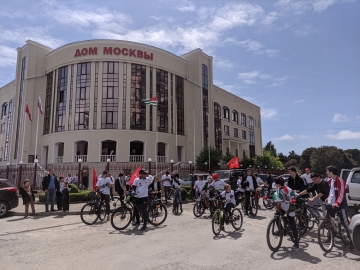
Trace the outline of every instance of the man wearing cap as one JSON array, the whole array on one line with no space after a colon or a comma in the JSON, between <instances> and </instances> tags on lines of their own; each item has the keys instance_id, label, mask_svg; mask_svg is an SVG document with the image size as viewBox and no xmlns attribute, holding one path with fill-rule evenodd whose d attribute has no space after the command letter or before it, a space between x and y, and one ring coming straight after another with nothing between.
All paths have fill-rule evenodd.
<instances>
[{"instance_id":1,"label":"man wearing cap","mask_svg":"<svg viewBox=\"0 0 360 270\"><path fill-rule=\"evenodd\" d=\"M147 213L147 208L148 194L149 186L151 185L152 181L152 177L146 177L146 173L147 174L145 170L140 170L139 173L139 177L138 177L134 180L133 185L132 187L135 193L136 203L138 207L142 213L143 219L143 226L140 231L144 231L146 228L147 218L148 220ZM136 219L136 224L140 226L140 220L139 213L136 207L135 206L134 212Z\"/></svg>"},{"instance_id":2,"label":"man wearing cap","mask_svg":"<svg viewBox=\"0 0 360 270\"><path fill-rule=\"evenodd\" d=\"M170 176L168 171L166 171L165 175L162 176L161 181L163 185L164 189L165 197L165 201L167 202L169 195L169 191L171 187L171 176Z\"/></svg>"}]
</instances>

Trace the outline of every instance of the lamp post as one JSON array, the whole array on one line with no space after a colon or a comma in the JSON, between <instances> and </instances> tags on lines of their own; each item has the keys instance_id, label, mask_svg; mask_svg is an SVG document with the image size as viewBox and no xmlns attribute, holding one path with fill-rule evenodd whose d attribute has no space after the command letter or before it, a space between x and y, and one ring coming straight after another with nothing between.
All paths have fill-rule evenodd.
<instances>
[{"instance_id":1,"label":"lamp post","mask_svg":"<svg viewBox=\"0 0 360 270\"><path fill-rule=\"evenodd\" d=\"M266 172L264 173L267 173L267 166L265 166L265 170Z\"/></svg>"},{"instance_id":2,"label":"lamp post","mask_svg":"<svg viewBox=\"0 0 360 270\"><path fill-rule=\"evenodd\" d=\"M171 174L173 171L173 166L174 160L172 159L170 160L171 166Z\"/></svg>"},{"instance_id":3,"label":"lamp post","mask_svg":"<svg viewBox=\"0 0 360 270\"><path fill-rule=\"evenodd\" d=\"M5 164L7 165L6 172L6 179L9 180L9 171L10 167L9 169L10 163Z\"/></svg>"},{"instance_id":4,"label":"lamp post","mask_svg":"<svg viewBox=\"0 0 360 270\"><path fill-rule=\"evenodd\" d=\"M33 185L33 189L35 189L36 182L36 178L37 168L38 159L35 159L34 162L34 176Z\"/></svg>"},{"instance_id":5,"label":"lamp post","mask_svg":"<svg viewBox=\"0 0 360 270\"><path fill-rule=\"evenodd\" d=\"M81 167L82 159L78 159L78 181L77 184L79 189L80 178L81 180L81 173L80 175L81 171Z\"/></svg>"},{"instance_id":6,"label":"lamp post","mask_svg":"<svg viewBox=\"0 0 360 270\"><path fill-rule=\"evenodd\" d=\"M190 167L190 174L192 174L192 161L189 161Z\"/></svg>"},{"instance_id":7,"label":"lamp post","mask_svg":"<svg viewBox=\"0 0 360 270\"><path fill-rule=\"evenodd\" d=\"M149 166L149 174L151 174L151 163L152 159L150 158L148 158Z\"/></svg>"},{"instance_id":8,"label":"lamp post","mask_svg":"<svg viewBox=\"0 0 360 270\"><path fill-rule=\"evenodd\" d=\"M107 161L107 164L106 169L109 174L109 168L110 170L109 166L110 162L110 158L109 158L105 161Z\"/></svg>"},{"instance_id":9,"label":"lamp post","mask_svg":"<svg viewBox=\"0 0 360 270\"><path fill-rule=\"evenodd\" d=\"M18 186L17 184L18 188L19 188L21 184L22 176L22 169L23 161L21 161L19 162L20 168L19 173Z\"/></svg>"},{"instance_id":10,"label":"lamp post","mask_svg":"<svg viewBox=\"0 0 360 270\"><path fill-rule=\"evenodd\" d=\"M259 172L260 167L259 164L257 167L258 169L258 174L260 171Z\"/></svg>"},{"instance_id":11,"label":"lamp post","mask_svg":"<svg viewBox=\"0 0 360 270\"><path fill-rule=\"evenodd\" d=\"M205 165L205 169L206 169L208 163L206 162L203 164ZM204 171L205 171L206 170L204 170Z\"/></svg>"},{"instance_id":12,"label":"lamp post","mask_svg":"<svg viewBox=\"0 0 360 270\"><path fill-rule=\"evenodd\" d=\"M221 163L220 162L218 163L219 169L220 171L220 167ZM241 164L240 165L241 167Z\"/></svg>"}]
</instances>

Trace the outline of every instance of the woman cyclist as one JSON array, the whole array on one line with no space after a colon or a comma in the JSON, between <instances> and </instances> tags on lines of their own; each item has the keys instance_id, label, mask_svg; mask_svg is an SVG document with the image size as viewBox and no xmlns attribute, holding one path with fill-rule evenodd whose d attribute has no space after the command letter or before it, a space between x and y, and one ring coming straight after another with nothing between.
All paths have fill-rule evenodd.
<instances>
[{"instance_id":1,"label":"woman cyclist","mask_svg":"<svg viewBox=\"0 0 360 270\"><path fill-rule=\"evenodd\" d=\"M175 174L174 177L174 179L172 183L172 187L174 188L173 207L175 210L175 206L176 196L178 199L181 213L182 211L183 213L181 198L181 184L182 180L180 179L179 178L179 174Z\"/></svg>"}]
</instances>

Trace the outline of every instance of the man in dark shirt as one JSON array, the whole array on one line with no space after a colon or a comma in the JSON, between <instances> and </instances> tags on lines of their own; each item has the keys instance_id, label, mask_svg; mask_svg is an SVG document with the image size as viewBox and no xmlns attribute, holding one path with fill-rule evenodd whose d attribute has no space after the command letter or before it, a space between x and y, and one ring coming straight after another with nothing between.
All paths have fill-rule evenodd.
<instances>
[{"instance_id":1,"label":"man in dark shirt","mask_svg":"<svg viewBox=\"0 0 360 270\"><path fill-rule=\"evenodd\" d=\"M316 191L316 196L313 197L308 200L310 202L315 202L320 199L321 199L322 202L326 202L325 201L329 195L330 187L328 183L320 178L319 174L315 173L312 173L311 176L311 180L312 178L314 185L309 188L299 193L299 195L303 195Z\"/></svg>"},{"instance_id":2,"label":"man in dark shirt","mask_svg":"<svg viewBox=\"0 0 360 270\"><path fill-rule=\"evenodd\" d=\"M270 172L267 172L267 176L266 181L268 189L269 194L270 192L270 191L272 188L273 181L274 181L272 177Z\"/></svg>"},{"instance_id":3,"label":"man in dark shirt","mask_svg":"<svg viewBox=\"0 0 360 270\"><path fill-rule=\"evenodd\" d=\"M299 193L300 193L308 188L304 182L304 179L303 179L297 174L295 166L290 166L288 169L290 176L288 180L288 185L294 192ZM308 196L307 194L306 194L299 196L306 199Z\"/></svg>"}]
</instances>

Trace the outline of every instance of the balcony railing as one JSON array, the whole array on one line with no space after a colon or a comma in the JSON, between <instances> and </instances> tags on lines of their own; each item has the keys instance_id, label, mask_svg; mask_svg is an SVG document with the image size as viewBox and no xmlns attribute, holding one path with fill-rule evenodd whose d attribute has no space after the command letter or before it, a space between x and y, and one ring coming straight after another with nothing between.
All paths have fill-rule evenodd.
<instances>
[{"instance_id":1,"label":"balcony railing","mask_svg":"<svg viewBox=\"0 0 360 270\"><path fill-rule=\"evenodd\" d=\"M55 157L55 163L63 163L63 156L57 156L59 157Z\"/></svg>"},{"instance_id":2,"label":"balcony railing","mask_svg":"<svg viewBox=\"0 0 360 270\"><path fill-rule=\"evenodd\" d=\"M157 156L157 162L167 162L167 156Z\"/></svg>"},{"instance_id":3,"label":"balcony railing","mask_svg":"<svg viewBox=\"0 0 360 270\"><path fill-rule=\"evenodd\" d=\"M129 158L129 162L144 162L144 155L130 155Z\"/></svg>"},{"instance_id":4,"label":"balcony railing","mask_svg":"<svg viewBox=\"0 0 360 270\"><path fill-rule=\"evenodd\" d=\"M74 162L78 162L79 158L80 160L81 158L82 162L87 162L87 155L75 155L74 158Z\"/></svg>"},{"instance_id":5,"label":"balcony railing","mask_svg":"<svg viewBox=\"0 0 360 270\"><path fill-rule=\"evenodd\" d=\"M116 162L116 155L101 155L100 158L100 162L107 162L108 159L110 159L110 162Z\"/></svg>"}]
</instances>

